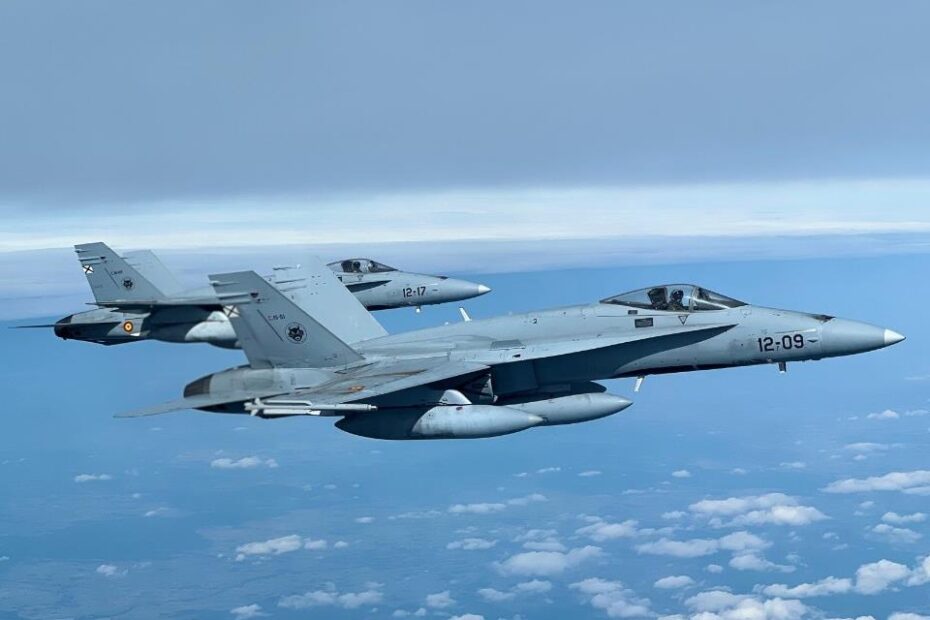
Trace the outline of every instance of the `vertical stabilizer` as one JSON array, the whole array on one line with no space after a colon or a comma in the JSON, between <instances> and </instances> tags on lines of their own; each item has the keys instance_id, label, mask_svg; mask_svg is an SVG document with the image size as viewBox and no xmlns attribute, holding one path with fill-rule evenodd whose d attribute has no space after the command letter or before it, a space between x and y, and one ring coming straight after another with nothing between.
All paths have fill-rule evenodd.
<instances>
[{"instance_id":1,"label":"vertical stabilizer","mask_svg":"<svg viewBox=\"0 0 930 620\"><path fill-rule=\"evenodd\" d=\"M311 256L300 267L276 267L271 278L272 283L294 303L343 341L353 343L385 336L387 332L364 306L339 280L332 270L317 257Z\"/></svg>"},{"instance_id":2,"label":"vertical stabilizer","mask_svg":"<svg viewBox=\"0 0 930 620\"><path fill-rule=\"evenodd\" d=\"M104 303L118 301L147 301L164 299L165 295L103 242L74 245L83 270L97 303Z\"/></svg>"},{"instance_id":3,"label":"vertical stabilizer","mask_svg":"<svg viewBox=\"0 0 930 620\"><path fill-rule=\"evenodd\" d=\"M135 269L154 286L166 296L176 296L182 294L185 290L183 286L172 273L151 250L140 250L124 253L123 257L129 265Z\"/></svg>"},{"instance_id":4,"label":"vertical stabilizer","mask_svg":"<svg viewBox=\"0 0 930 620\"><path fill-rule=\"evenodd\" d=\"M286 367L327 368L342 366L362 360L362 356L314 318L305 312L270 283L253 271L210 275L211 283L228 316L242 348L252 368Z\"/></svg>"}]
</instances>

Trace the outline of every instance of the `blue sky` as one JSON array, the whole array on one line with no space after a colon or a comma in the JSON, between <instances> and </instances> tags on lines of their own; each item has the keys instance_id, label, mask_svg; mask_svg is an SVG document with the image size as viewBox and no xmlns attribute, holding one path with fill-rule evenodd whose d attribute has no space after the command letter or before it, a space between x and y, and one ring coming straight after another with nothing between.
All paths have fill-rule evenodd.
<instances>
[{"instance_id":1,"label":"blue sky","mask_svg":"<svg viewBox=\"0 0 930 620\"><path fill-rule=\"evenodd\" d=\"M0 508L0 615L23 618L116 616L197 618L402 617L566 618L642 617L733 618L737 608L751 618L848 618L930 612L922 562L927 553L926 455L930 437L926 322L916 309L928 302L921 280L927 256L709 263L484 275L496 292L466 304L475 317L596 298L659 281L693 280L755 303L838 314L899 329L909 340L893 348L847 359L792 365L782 377L771 366L650 378L635 395L630 381L608 381L610 391L635 399L633 408L605 420L481 441L392 443L361 439L337 431L326 419L268 421L191 412L137 420L113 420L115 411L174 398L185 381L241 361L240 353L197 346L148 343L112 348L59 340L37 330L0 330L6 361L8 426L0 442L0 477L9 499ZM460 319L452 307L379 314L392 332Z\"/></svg>"}]
</instances>

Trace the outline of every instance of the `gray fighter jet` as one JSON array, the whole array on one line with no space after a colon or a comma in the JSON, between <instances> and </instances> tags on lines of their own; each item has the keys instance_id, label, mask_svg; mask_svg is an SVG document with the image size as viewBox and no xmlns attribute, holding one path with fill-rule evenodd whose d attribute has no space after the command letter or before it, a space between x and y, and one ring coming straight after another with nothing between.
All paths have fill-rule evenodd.
<instances>
[{"instance_id":1,"label":"gray fighter jet","mask_svg":"<svg viewBox=\"0 0 930 620\"><path fill-rule=\"evenodd\" d=\"M151 251L132 252L121 257L105 244L99 242L74 246L99 308L63 317L52 326L59 337L111 345L150 339L171 342L204 342L225 348L239 348L237 337L211 287L187 291ZM487 286L463 280L400 271L368 259L351 259L331 264L334 270L349 268L338 276L368 309L379 310L458 301L482 295L490 291ZM274 268L274 274L267 278L287 294L293 302L302 305L305 288L291 286L290 275L294 268Z\"/></svg>"},{"instance_id":2,"label":"gray fighter jet","mask_svg":"<svg viewBox=\"0 0 930 620\"><path fill-rule=\"evenodd\" d=\"M493 437L536 427L576 423L604 417L628 408L630 400L606 393L597 380L758 364L778 364L854 354L886 347L905 338L892 330L834 317L753 306L698 286L685 284L657 286L607 298L596 303L459 323L387 336L364 308L318 260L292 275L294 285L312 290L305 312L254 271L211 275L212 286L225 307L249 364L208 375L186 385L182 399L120 416L145 416L185 409L244 414L268 418L302 415L340 417L335 426L349 433L378 439L428 439Z\"/></svg>"},{"instance_id":3,"label":"gray fighter jet","mask_svg":"<svg viewBox=\"0 0 930 620\"><path fill-rule=\"evenodd\" d=\"M488 286L463 280L451 279L447 277L405 272L370 259L362 258L355 258L332 262L328 265L337 275L339 279L359 300L369 310L380 310L411 306L417 307L463 300L483 295L491 290Z\"/></svg>"}]
</instances>

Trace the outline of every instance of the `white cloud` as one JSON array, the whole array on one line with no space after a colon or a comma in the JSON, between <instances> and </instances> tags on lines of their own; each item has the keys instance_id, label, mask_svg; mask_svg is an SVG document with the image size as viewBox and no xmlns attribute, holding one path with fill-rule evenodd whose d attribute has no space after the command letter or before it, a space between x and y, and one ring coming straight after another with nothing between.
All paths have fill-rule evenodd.
<instances>
[{"instance_id":1,"label":"white cloud","mask_svg":"<svg viewBox=\"0 0 930 620\"><path fill-rule=\"evenodd\" d=\"M544 540L528 541L523 544L524 548L529 550L544 551L565 551L567 548L561 542L556 539L548 539Z\"/></svg>"},{"instance_id":2,"label":"white cloud","mask_svg":"<svg viewBox=\"0 0 930 620\"><path fill-rule=\"evenodd\" d=\"M449 507L448 512L455 514L490 514L503 511L508 507L503 503L472 503L470 504L456 504Z\"/></svg>"},{"instance_id":3,"label":"white cloud","mask_svg":"<svg viewBox=\"0 0 930 620\"><path fill-rule=\"evenodd\" d=\"M381 591L381 584L368 584L366 590L355 593L351 592L339 593L331 583L326 589L306 592L302 594L285 596L278 600L277 606L287 609L302 610L322 606L331 606L346 609L357 609L363 606L374 605L381 603L383 599L383 595Z\"/></svg>"},{"instance_id":4,"label":"white cloud","mask_svg":"<svg viewBox=\"0 0 930 620\"><path fill-rule=\"evenodd\" d=\"M335 542L333 546L336 549L340 549L345 548L349 546L349 545L350 544L345 541L340 540L340 541Z\"/></svg>"},{"instance_id":5,"label":"white cloud","mask_svg":"<svg viewBox=\"0 0 930 620\"><path fill-rule=\"evenodd\" d=\"M779 598L763 599L757 596L733 594L723 590L713 590L700 593L686 600L686 605L697 613L691 617L696 620L800 620L807 614L808 608L798 600L786 600Z\"/></svg>"},{"instance_id":6,"label":"white cloud","mask_svg":"<svg viewBox=\"0 0 930 620\"><path fill-rule=\"evenodd\" d=\"M793 469L798 470L807 468L807 463L800 461L794 461L792 462L784 462L780 463L780 467L784 469Z\"/></svg>"},{"instance_id":7,"label":"white cloud","mask_svg":"<svg viewBox=\"0 0 930 620\"><path fill-rule=\"evenodd\" d=\"M467 538L460 540L454 541L447 544L446 548L452 550L464 550L468 551L489 549L496 545L497 541L480 538Z\"/></svg>"},{"instance_id":8,"label":"white cloud","mask_svg":"<svg viewBox=\"0 0 930 620\"><path fill-rule=\"evenodd\" d=\"M597 542L601 542L621 538L627 538L637 536L637 521L633 520L627 520L620 523L612 523L599 521L578 529L575 533L586 536Z\"/></svg>"},{"instance_id":9,"label":"white cloud","mask_svg":"<svg viewBox=\"0 0 930 620\"><path fill-rule=\"evenodd\" d=\"M706 565L705 570L713 574L719 574L723 572L723 567L717 564L712 564Z\"/></svg>"},{"instance_id":10,"label":"white cloud","mask_svg":"<svg viewBox=\"0 0 930 620\"><path fill-rule=\"evenodd\" d=\"M921 534L908 528L902 528L893 526L887 523L881 523L872 528L872 532L886 537L892 542L898 543L911 544L915 543L922 538Z\"/></svg>"},{"instance_id":11,"label":"white cloud","mask_svg":"<svg viewBox=\"0 0 930 620\"><path fill-rule=\"evenodd\" d=\"M554 529L545 529L533 528L526 531L515 538L515 542L521 542L527 540L539 540L550 539L556 536L559 533Z\"/></svg>"},{"instance_id":12,"label":"white cloud","mask_svg":"<svg viewBox=\"0 0 930 620\"><path fill-rule=\"evenodd\" d=\"M645 543L636 546L637 552L642 554L663 555L684 558L691 558L709 555L716 553L720 547L718 541L714 539L694 539L683 541L671 540L664 537L657 541Z\"/></svg>"},{"instance_id":13,"label":"white cloud","mask_svg":"<svg viewBox=\"0 0 930 620\"><path fill-rule=\"evenodd\" d=\"M234 616L235 620L248 620L254 618L265 616L268 615L262 612L262 608L257 604L248 605L237 607L230 610L230 613Z\"/></svg>"},{"instance_id":14,"label":"white cloud","mask_svg":"<svg viewBox=\"0 0 930 620\"><path fill-rule=\"evenodd\" d=\"M529 594L545 594L551 590L552 584L548 581L535 579L528 581L519 583L514 586L508 591L502 591L492 588L482 588L477 591L479 595L486 601L496 603L511 600L520 595Z\"/></svg>"},{"instance_id":15,"label":"white cloud","mask_svg":"<svg viewBox=\"0 0 930 620\"><path fill-rule=\"evenodd\" d=\"M930 486L930 471L924 470L902 472L893 472L880 476L875 476L863 479L850 478L832 482L823 490L830 493L850 493L880 491L906 491L917 487Z\"/></svg>"},{"instance_id":16,"label":"white cloud","mask_svg":"<svg viewBox=\"0 0 930 620\"><path fill-rule=\"evenodd\" d=\"M866 416L869 419L881 420L885 420L898 419L900 416L896 411L887 409L877 413L871 413Z\"/></svg>"},{"instance_id":17,"label":"white cloud","mask_svg":"<svg viewBox=\"0 0 930 620\"><path fill-rule=\"evenodd\" d=\"M325 550L328 546L327 541L323 539L315 540L309 539L305 539L303 544L303 548L307 550Z\"/></svg>"},{"instance_id":18,"label":"white cloud","mask_svg":"<svg viewBox=\"0 0 930 620\"><path fill-rule=\"evenodd\" d=\"M588 603L593 607L604 612L609 618L638 618L652 616L651 608L648 599L639 598L619 581L610 581L598 578L591 578L571 584L569 587L577 591L586 598Z\"/></svg>"},{"instance_id":19,"label":"white cloud","mask_svg":"<svg viewBox=\"0 0 930 620\"><path fill-rule=\"evenodd\" d=\"M813 506L795 506L785 505L783 506L774 506L765 510L754 510L734 518L729 524L733 526L760 525L767 524L778 525L801 526L829 518Z\"/></svg>"},{"instance_id":20,"label":"white cloud","mask_svg":"<svg viewBox=\"0 0 930 620\"><path fill-rule=\"evenodd\" d=\"M799 584L791 587L784 584L775 584L767 586L757 586L756 590L766 595L790 598L803 598L844 594L853 592L865 595L872 595L880 593L899 582L909 586L917 586L930 582L930 557L923 559L916 568L911 569L904 565L886 560L861 565L856 571L854 578L838 578L831 576L816 582Z\"/></svg>"},{"instance_id":21,"label":"white cloud","mask_svg":"<svg viewBox=\"0 0 930 620\"><path fill-rule=\"evenodd\" d=\"M356 523L363 524L369 524L375 521L374 517L368 516L361 516L363 517L359 517L354 520Z\"/></svg>"},{"instance_id":22,"label":"white cloud","mask_svg":"<svg viewBox=\"0 0 930 620\"><path fill-rule=\"evenodd\" d=\"M720 548L724 550L737 552L756 551L768 548L771 544L760 537L745 531L740 531L724 536L718 540Z\"/></svg>"},{"instance_id":23,"label":"white cloud","mask_svg":"<svg viewBox=\"0 0 930 620\"><path fill-rule=\"evenodd\" d=\"M454 504L448 508L448 512L454 514L492 514L504 511L510 506L524 506L532 503L548 501L544 495L536 493L525 496L510 499L505 502L458 504Z\"/></svg>"},{"instance_id":24,"label":"white cloud","mask_svg":"<svg viewBox=\"0 0 930 620\"><path fill-rule=\"evenodd\" d=\"M930 616L922 615L914 613L908 612L893 612L888 618L888 620L930 620Z\"/></svg>"},{"instance_id":25,"label":"white cloud","mask_svg":"<svg viewBox=\"0 0 930 620\"><path fill-rule=\"evenodd\" d=\"M686 516L686 513L682 511L670 511L662 514L660 518L667 520L675 520L680 519Z\"/></svg>"},{"instance_id":26,"label":"white cloud","mask_svg":"<svg viewBox=\"0 0 930 620\"><path fill-rule=\"evenodd\" d=\"M856 579L855 590L862 594L876 594L883 591L893 584L906 579L912 574L907 566L883 559L877 562L863 565L856 570Z\"/></svg>"},{"instance_id":27,"label":"white cloud","mask_svg":"<svg viewBox=\"0 0 930 620\"><path fill-rule=\"evenodd\" d=\"M577 187L484 188L324 197L312 198L316 234L330 243L373 243L408 242L425 237L436 241L500 239L504 230L507 240L609 238L614 246L617 238L668 236L736 236L911 232L928 230L925 209L929 190L925 179L862 179L674 184L645 186L598 185ZM5 227L0 234L0 247L11 251L67 247L76 238L96 238L102 229L115 247L205 248L306 243L306 235L287 224L308 207L306 195L263 195L247 198L209 200L171 200L136 205L118 218L111 217L112 207L59 213L54 227L40 217L22 218L17 227ZM220 217L235 224L236 235L230 226L211 226ZM702 205L704 217L694 218L694 204ZM416 238L411 235L410 222L416 222ZM575 211L587 214L585 218L570 217ZM345 212L358 215L347 223ZM588 224L593 221L598 223L596 231ZM443 205L439 218L436 205Z\"/></svg>"},{"instance_id":28,"label":"white cloud","mask_svg":"<svg viewBox=\"0 0 930 620\"><path fill-rule=\"evenodd\" d=\"M530 503L543 502L547 501L547 496L538 493L534 493L526 496L510 499L505 503L509 506L524 506L530 504Z\"/></svg>"},{"instance_id":29,"label":"white cloud","mask_svg":"<svg viewBox=\"0 0 930 620\"><path fill-rule=\"evenodd\" d=\"M414 511L402 513L396 515L392 515L388 517L389 520L402 519L427 519L436 518L443 516L443 512L436 510L428 510L426 511Z\"/></svg>"},{"instance_id":30,"label":"white cloud","mask_svg":"<svg viewBox=\"0 0 930 620\"><path fill-rule=\"evenodd\" d=\"M599 470L586 470L581 472L577 475L580 477L589 477L598 476L602 474L603 473Z\"/></svg>"},{"instance_id":31,"label":"white cloud","mask_svg":"<svg viewBox=\"0 0 930 620\"><path fill-rule=\"evenodd\" d=\"M813 583L804 583L791 587L784 584L775 584L763 587L760 591L769 596L788 598L806 598L849 593L853 588L853 580L846 578L837 578L832 576Z\"/></svg>"},{"instance_id":32,"label":"white cloud","mask_svg":"<svg viewBox=\"0 0 930 620\"><path fill-rule=\"evenodd\" d=\"M536 470L537 475L538 474L555 473L561 471L561 467L547 467Z\"/></svg>"},{"instance_id":33,"label":"white cloud","mask_svg":"<svg viewBox=\"0 0 930 620\"><path fill-rule=\"evenodd\" d=\"M157 508L148 510L144 513L144 517L148 518L157 517L163 517L170 516L177 513L176 512L167 507L159 507Z\"/></svg>"},{"instance_id":34,"label":"white cloud","mask_svg":"<svg viewBox=\"0 0 930 620\"><path fill-rule=\"evenodd\" d=\"M705 499L690 505L689 509L695 514L709 518L712 526L732 526L761 525L765 524L799 526L826 519L825 515L814 507L800 505L797 498L780 493L772 493L758 496L731 497L719 500ZM721 517L731 517L730 521L724 522Z\"/></svg>"},{"instance_id":35,"label":"white cloud","mask_svg":"<svg viewBox=\"0 0 930 620\"><path fill-rule=\"evenodd\" d=\"M261 467L272 468L278 468L278 463L273 459L262 459L256 456L249 456L235 460L228 458L222 458L214 459L210 464L211 468L222 469L252 469Z\"/></svg>"},{"instance_id":36,"label":"white cloud","mask_svg":"<svg viewBox=\"0 0 930 620\"><path fill-rule=\"evenodd\" d=\"M729 565L736 570L772 571L793 572L794 566L776 564L765 559L760 552L772 545L768 541L747 531L738 531L717 539L694 539L681 541L664 538L635 546L637 551L642 554L663 555L682 558L693 558L711 555L723 551L730 551L733 555ZM711 572L719 572L723 569L716 564L706 567Z\"/></svg>"},{"instance_id":37,"label":"white cloud","mask_svg":"<svg viewBox=\"0 0 930 620\"><path fill-rule=\"evenodd\" d=\"M449 617L449 620L485 620L485 616L478 614L467 613L467 614L458 615Z\"/></svg>"},{"instance_id":38,"label":"white cloud","mask_svg":"<svg viewBox=\"0 0 930 620\"><path fill-rule=\"evenodd\" d=\"M929 556L922 559L920 563L912 572L906 584L913 587L930 583L930 556Z\"/></svg>"},{"instance_id":39,"label":"white cloud","mask_svg":"<svg viewBox=\"0 0 930 620\"><path fill-rule=\"evenodd\" d=\"M482 588L477 591L478 595L485 601L493 603L498 603L514 599L517 595L513 592L506 592L491 588Z\"/></svg>"},{"instance_id":40,"label":"white cloud","mask_svg":"<svg viewBox=\"0 0 930 620\"><path fill-rule=\"evenodd\" d=\"M781 565L770 561L766 559L760 554L756 552L749 552L747 553L740 553L733 556L729 563L730 567L736 570L743 571L756 571L760 572L777 571L788 573L795 571L795 567L790 565Z\"/></svg>"},{"instance_id":41,"label":"white cloud","mask_svg":"<svg viewBox=\"0 0 930 620\"><path fill-rule=\"evenodd\" d=\"M100 564L96 569L95 573L108 577L114 577L126 575L128 571L124 569L120 569L116 566L111 564Z\"/></svg>"},{"instance_id":42,"label":"white cloud","mask_svg":"<svg viewBox=\"0 0 930 620\"><path fill-rule=\"evenodd\" d=\"M96 481L108 481L113 479L111 475L103 473L105 474L79 474L74 477L74 482L78 483L82 483Z\"/></svg>"},{"instance_id":43,"label":"white cloud","mask_svg":"<svg viewBox=\"0 0 930 620\"><path fill-rule=\"evenodd\" d=\"M676 478L689 478L693 475L689 471L685 469L673 471L671 475Z\"/></svg>"},{"instance_id":44,"label":"white cloud","mask_svg":"<svg viewBox=\"0 0 930 620\"><path fill-rule=\"evenodd\" d=\"M595 546L585 546L564 552L552 551L531 551L519 553L511 556L502 562L496 564L497 570L503 575L549 576L559 574L570 568L574 568L588 560L599 556L602 552L600 548Z\"/></svg>"},{"instance_id":45,"label":"white cloud","mask_svg":"<svg viewBox=\"0 0 930 620\"><path fill-rule=\"evenodd\" d=\"M241 545L236 548L237 555L236 560L241 561L250 556L278 555L295 551L301 549L304 544L303 539L299 536L295 534L263 541L251 542Z\"/></svg>"},{"instance_id":46,"label":"white cloud","mask_svg":"<svg viewBox=\"0 0 930 620\"><path fill-rule=\"evenodd\" d=\"M900 515L895 512L886 512L881 518L882 521L896 525L925 522L928 516L924 513L919 512L906 515Z\"/></svg>"},{"instance_id":47,"label":"white cloud","mask_svg":"<svg viewBox=\"0 0 930 620\"><path fill-rule=\"evenodd\" d=\"M457 603L454 598L452 598L450 591L447 590L437 593L430 594L425 597L425 603L427 607L435 609L445 609L453 606Z\"/></svg>"},{"instance_id":48,"label":"white cloud","mask_svg":"<svg viewBox=\"0 0 930 620\"><path fill-rule=\"evenodd\" d=\"M654 582L654 587L660 589L678 589L688 587L695 583L691 577L681 575L683 576L669 576L661 578Z\"/></svg>"}]
</instances>

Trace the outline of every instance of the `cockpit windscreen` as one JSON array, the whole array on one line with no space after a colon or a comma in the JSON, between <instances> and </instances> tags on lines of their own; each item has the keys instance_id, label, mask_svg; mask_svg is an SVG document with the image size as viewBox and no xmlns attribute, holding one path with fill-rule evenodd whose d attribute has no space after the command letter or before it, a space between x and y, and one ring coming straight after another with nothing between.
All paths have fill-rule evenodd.
<instances>
[{"instance_id":1,"label":"cockpit windscreen","mask_svg":"<svg viewBox=\"0 0 930 620\"><path fill-rule=\"evenodd\" d=\"M335 262L328 265L332 269L346 273L356 273L360 274L367 273L380 273L397 271L397 269L370 259L360 258L355 258Z\"/></svg>"},{"instance_id":2,"label":"cockpit windscreen","mask_svg":"<svg viewBox=\"0 0 930 620\"><path fill-rule=\"evenodd\" d=\"M671 284L652 287L625 293L602 300L601 303L615 304L650 310L655 310L677 312L688 312L722 310L746 305L745 303L698 286L687 284Z\"/></svg>"}]
</instances>

